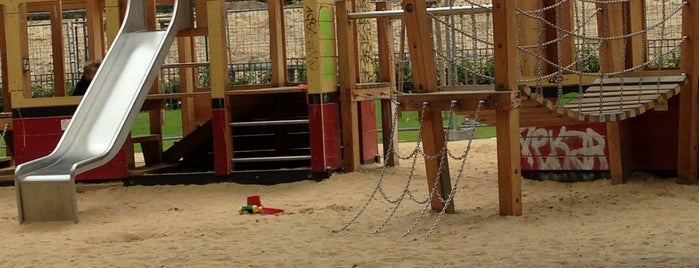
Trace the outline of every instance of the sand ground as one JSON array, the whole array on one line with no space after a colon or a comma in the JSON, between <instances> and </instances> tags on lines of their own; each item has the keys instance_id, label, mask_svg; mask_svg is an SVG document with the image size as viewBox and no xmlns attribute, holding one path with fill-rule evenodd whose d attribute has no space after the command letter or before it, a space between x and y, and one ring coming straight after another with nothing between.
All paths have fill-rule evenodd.
<instances>
[{"instance_id":1,"label":"sand ground","mask_svg":"<svg viewBox=\"0 0 699 268\"><path fill-rule=\"evenodd\" d=\"M379 166L367 167L355 173L334 175L321 183L308 181L270 186L240 185L230 183L199 185L123 187L119 185L82 187L79 195L80 223L34 223L21 226L17 224L15 194L13 187L0 188L0 267L9 267L375 267L541 267L554 266L577 267L699 267L698 247L699 187L675 184L674 180L657 178L644 174L635 174L629 183L611 187L609 180L575 183L523 181L524 217L503 217L498 215L495 141L479 140L474 143L455 202L458 213L444 217L434 234L427 241L423 238L437 214L429 213L412 233L402 239L401 234L410 227L422 207L406 200L383 231L375 235L369 234L389 213L391 206L383 200L373 202L364 215L346 231L335 233L361 206L375 187L380 170ZM285 209L285 213L276 216L238 215L236 211L249 194L260 194L265 205ZM387 191L395 198L405 185L410 163L403 160L401 167L388 170L385 180ZM423 166L418 162L417 175L410 187L420 199L427 193ZM456 150L465 148L465 143L452 143ZM458 163L452 162L452 175L456 175Z\"/></svg>"}]
</instances>

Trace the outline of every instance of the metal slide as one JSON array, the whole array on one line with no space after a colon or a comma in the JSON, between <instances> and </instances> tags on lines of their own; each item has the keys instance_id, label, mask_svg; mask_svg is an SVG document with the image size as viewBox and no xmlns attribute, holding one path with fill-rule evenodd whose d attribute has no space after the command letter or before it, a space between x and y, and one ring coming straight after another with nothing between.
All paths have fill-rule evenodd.
<instances>
[{"instance_id":1,"label":"metal slide","mask_svg":"<svg viewBox=\"0 0 699 268\"><path fill-rule=\"evenodd\" d=\"M118 34L57 146L52 153L47 156L19 165L15 172L15 180L20 224L26 221L71 221L78 222L78 214L75 187L75 177L79 174L100 166L111 160L122 147L172 44L180 30L192 27L192 13L190 0L176 0L171 21L166 31L147 31L146 22L146 12L144 0L129 0L124 22Z\"/></svg>"}]
</instances>

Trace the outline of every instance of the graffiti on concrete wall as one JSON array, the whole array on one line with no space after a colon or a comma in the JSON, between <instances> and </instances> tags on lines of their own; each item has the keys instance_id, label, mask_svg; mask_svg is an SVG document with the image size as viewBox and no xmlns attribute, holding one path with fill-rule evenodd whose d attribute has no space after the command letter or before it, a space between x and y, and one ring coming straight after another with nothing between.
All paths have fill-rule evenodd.
<instances>
[{"instance_id":1,"label":"graffiti on concrete wall","mask_svg":"<svg viewBox=\"0 0 699 268\"><path fill-rule=\"evenodd\" d=\"M522 162L522 170L559 170L563 171L580 170L608 170L609 166L607 157L606 134L606 127L602 124L587 124L581 125L546 127L529 127L520 129L520 138Z\"/></svg>"}]
</instances>

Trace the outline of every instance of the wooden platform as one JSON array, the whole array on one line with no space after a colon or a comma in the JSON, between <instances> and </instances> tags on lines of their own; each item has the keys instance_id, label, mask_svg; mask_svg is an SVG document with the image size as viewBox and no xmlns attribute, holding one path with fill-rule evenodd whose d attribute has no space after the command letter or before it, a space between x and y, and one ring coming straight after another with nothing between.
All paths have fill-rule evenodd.
<instances>
[{"instance_id":1,"label":"wooden platform","mask_svg":"<svg viewBox=\"0 0 699 268\"><path fill-rule=\"evenodd\" d=\"M519 108L520 112L520 127L538 126L539 127L543 126L562 125L579 124L583 122L560 114L548 109L543 105L533 99L538 95L532 93L529 97L523 96L521 99L521 104ZM485 109L480 111L478 118L478 121L483 124L491 125L495 125L495 110ZM475 119L475 111L458 112L457 114L466 116L471 119Z\"/></svg>"},{"instance_id":2,"label":"wooden platform","mask_svg":"<svg viewBox=\"0 0 699 268\"><path fill-rule=\"evenodd\" d=\"M561 107L552 101L541 96L532 95L532 98L548 109L560 115L582 121L593 122L600 122L617 121L635 117L666 103L669 98L678 95L686 78L682 74L673 76L656 76L615 78L597 79L585 91L582 95Z\"/></svg>"}]
</instances>

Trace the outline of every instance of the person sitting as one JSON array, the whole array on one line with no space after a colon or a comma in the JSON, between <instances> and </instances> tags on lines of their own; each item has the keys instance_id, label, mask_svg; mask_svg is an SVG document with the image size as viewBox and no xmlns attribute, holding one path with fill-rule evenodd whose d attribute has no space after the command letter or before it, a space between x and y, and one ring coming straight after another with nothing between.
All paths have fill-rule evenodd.
<instances>
[{"instance_id":1,"label":"person sitting","mask_svg":"<svg viewBox=\"0 0 699 268\"><path fill-rule=\"evenodd\" d=\"M85 94L92 80L100 65L100 61L94 61L87 64L83 67L83 72L82 76L80 80L77 84L72 94L74 96L81 96Z\"/></svg>"}]
</instances>

